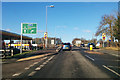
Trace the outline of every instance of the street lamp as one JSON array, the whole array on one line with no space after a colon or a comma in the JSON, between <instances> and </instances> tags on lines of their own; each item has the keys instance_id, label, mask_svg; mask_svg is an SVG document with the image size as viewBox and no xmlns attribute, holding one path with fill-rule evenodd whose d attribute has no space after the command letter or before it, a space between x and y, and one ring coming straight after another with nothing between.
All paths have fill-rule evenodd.
<instances>
[{"instance_id":1,"label":"street lamp","mask_svg":"<svg viewBox=\"0 0 120 80\"><path fill-rule=\"evenodd\" d=\"M47 8L49 7L54 8L54 5L49 5L51 6L46 6L46 33L48 36L47 31ZM46 37L46 42L45 46L47 49L47 39Z\"/></svg>"}]
</instances>

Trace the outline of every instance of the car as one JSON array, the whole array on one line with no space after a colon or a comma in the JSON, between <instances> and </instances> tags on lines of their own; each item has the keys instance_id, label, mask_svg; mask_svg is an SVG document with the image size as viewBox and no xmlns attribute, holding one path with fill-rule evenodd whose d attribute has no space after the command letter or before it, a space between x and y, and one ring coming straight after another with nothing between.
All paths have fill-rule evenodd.
<instances>
[{"instance_id":1,"label":"car","mask_svg":"<svg viewBox=\"0 0 120 80\"><path fill-rule=\"evenodd\" d=\"M85 47L85 45L83 44L79 45L82 47Z\"/></svg>"},{"instance_id":2,"label":"car","mask_svg":"<svg viewBox=\"0 0 120 80\"><path fill-rule=\"evenodd\" d=\"M90 45L93 45L93 48L97 48L96 47L94 43L88 43L88 47L90 48Z\"/></svg>"},{"instance_id":3,"label":"car","mask_svg":"<svg viewBox=\"0 0 120 80\"><path fill-rule=\"evenodd\" d=\"M100 47L100 43L98 42L97 41L96 47L99 48Z\"/></svg>"},{"instance_id":4,"label":"car","mask_svg":"<svg viewBox=\"0 0 120 80\"><path fill-rule=\"evenodd\" d=\"M71 48L71 44L69 43L63 43L62 48L62 50L69 50L70 52Z\"/></svg>"}]
</instances>

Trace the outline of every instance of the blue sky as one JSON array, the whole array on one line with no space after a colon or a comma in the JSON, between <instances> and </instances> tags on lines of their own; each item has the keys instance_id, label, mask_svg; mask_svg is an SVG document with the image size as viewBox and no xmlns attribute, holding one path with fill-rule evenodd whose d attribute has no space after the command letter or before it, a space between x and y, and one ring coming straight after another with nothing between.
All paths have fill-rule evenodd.
<instances>
[{"instance_id":1,"label":"blue sky","mask_svg":"<svg viewBox=\"0 0 120 80\"><path fill-rule=\"evenodd\" d=\"M47 22L48 36L51 37L56 37L54 36L61 38L63 42L70 42L74 39L72 38L80 38L82 37L86 39L91 39L93 34L96 32L97 28L98 27L102 16L106 14L114 14L114 12L118 10L118 3L116 2L3 2L2 5L2 29L5 30L16 33L20 34L21 27L21 23L37 23L38 27L38 32L39 33L30 35L32 34L26 35L35 38L40 38L44 36L43 32L45 32L46 26L46 10L45 6L53 5L56 7L52 8L48 8L48 15L47 19L48 23ZM99 36L98 39L100 38Z\"/></svg>"}]
</instances>

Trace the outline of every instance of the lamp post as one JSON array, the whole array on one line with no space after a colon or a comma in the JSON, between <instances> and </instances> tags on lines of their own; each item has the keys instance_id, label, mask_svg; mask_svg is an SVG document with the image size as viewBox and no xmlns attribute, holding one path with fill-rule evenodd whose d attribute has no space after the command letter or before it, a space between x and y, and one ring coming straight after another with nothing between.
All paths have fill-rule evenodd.
<instances>
[{"instance_id":1,"label":"lamp post","mask_svg":"<svg viewBox=\"0 0 120 80\"><path fill-rule=\"evenodd\" d=\"M49 7L53 8L55 6L53 5L49 5L51 6L46 6L46 33L48 36L47 29L47 8ZM45 41L46 41L45 44L46 42L45 46L47 49L47 37Z\"/></svg>"}]
</instances>

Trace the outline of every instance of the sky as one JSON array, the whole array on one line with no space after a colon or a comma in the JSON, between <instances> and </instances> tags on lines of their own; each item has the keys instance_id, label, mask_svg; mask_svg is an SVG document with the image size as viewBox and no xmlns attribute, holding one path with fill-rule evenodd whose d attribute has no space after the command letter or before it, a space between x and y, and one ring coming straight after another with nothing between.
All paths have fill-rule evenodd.
<instances>
[{"instance_id":1,"label":"sky","mask_svg":"<svg viewBox=\"0 0 120 80\"><path fill-rule=\"evenodd\" d=\"M37 34L23 34L25 35L34 38L39 38L44 37L44 33L46 30L46 6L54 5L56 7L52 8L48 7L47 10L47 27L48 37L56 37L61 38L63 42L73 42L71 41L75 38L81 38L81 37L86 39L88 40L93 38L91 37L95 38L95 36L94 35L97 30L97 27L99 27L101 19L102 16L106 14L114 14L117 10L118 12L118 3L116 2L2 2L2 29L8 31L19 34L21 33L21 23L37 23ZM103 37L97 37L99 39Z\"/></svg>"}]
</instances>

